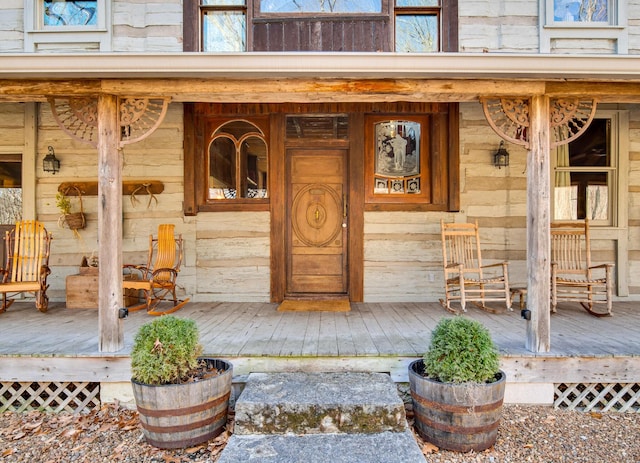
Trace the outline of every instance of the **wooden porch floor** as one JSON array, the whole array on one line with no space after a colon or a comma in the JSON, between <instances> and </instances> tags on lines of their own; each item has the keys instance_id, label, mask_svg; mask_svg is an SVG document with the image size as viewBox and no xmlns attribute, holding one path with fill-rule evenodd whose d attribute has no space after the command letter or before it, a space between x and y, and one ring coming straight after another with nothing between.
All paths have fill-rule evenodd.
<instances>
[{"instance_id":1,"label":"wooden porch floor","mask_svg":"<svg viewBox=\"0 0 640 463\"><path fill-rule=\"evenodd\" d=\"M353 303L351 312L277 312L277 304L261 303L202 303L188 304L174 315L192 318L198 323L205 354L232 360L235 373L242 375L254 371L306 369L317 370L365 370L388 371L398 380L404 380L408 362L421 356L428 346L431 332L441 317L452 316L436 303ZM614 305L614 317L594 318L574 303L561 305L551 319L551 353L534 354L525 348L526 324L518 310L501 314L490 314L473 307L466 314L484 323L491 333L502 355L503 369L507 370L512 381L529 382L598 382L640 382L640 311L637 302L619 302ZM98 313L96 309L67 309L63 303L52 303L47 314L39 313L32 303L19 302L0 316L0 381L70 380L103 381L124 381L129 379L129 356L137 328L153 318L142 311L132 313L124 321L124 348L115 354L98 351Z\"/></svg>"}]
</instances>

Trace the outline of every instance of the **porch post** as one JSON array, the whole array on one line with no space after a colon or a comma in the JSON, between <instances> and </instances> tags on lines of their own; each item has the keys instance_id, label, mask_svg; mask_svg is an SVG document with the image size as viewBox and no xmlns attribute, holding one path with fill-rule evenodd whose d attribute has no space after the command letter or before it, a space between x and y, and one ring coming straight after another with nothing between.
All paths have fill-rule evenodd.
<instances>
[{"instance_id":1,"label":"porch post","mask_svg":"<svg viewBox=\"0 0 640 463\"><path fill-rule=\"evenodd\" d=\"M119 149L120 134L118 120L118 98L113 95L99 95L98 100L98 225L99 261L99 352L115 352L124 348L124 337L122 321L119 317L119 309L122 303L122 184L122 170L121 153Z\"/></svg>"},{"instance_id":2,"label":"porch post","mask_svg":"<svg viewBox=\"0 0 640 463\"><path fill-rule=\"evenodd\" d=\"M527 224L526 228L527 244L527 263L528 287L527 304L532 317L527 323L527 331L526 348L533 352L548 352L550 348L550 187L550 155L549 98L545 95L536 95L531 98L530 117L530 151L527 158Z\"/></svg>"}]
</instances>

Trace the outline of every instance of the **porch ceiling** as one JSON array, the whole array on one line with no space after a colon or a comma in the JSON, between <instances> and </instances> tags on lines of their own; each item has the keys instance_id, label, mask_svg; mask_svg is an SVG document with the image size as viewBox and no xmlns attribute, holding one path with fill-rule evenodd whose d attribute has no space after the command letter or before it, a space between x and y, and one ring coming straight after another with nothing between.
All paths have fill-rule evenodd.
<instances>
[{"instance_id":1,"label":"porch ceiling","mask_svg":"<svg viewBox=\"0 0 640 463\"><path fill-rule=\"evenodd\" d=\"M173 101L232 102L437 101L475 101L481 96L523 96L541 94L553 96L597 97L601 102L640 102L640 57L603 55L479 54L448 53L442 54L339 53L267 53L211 54L196 53L126 54L102 53L94 54L0 54L0 101L44 101L47 96L59 95L76 96L101 94L171 97Z\"/></svg>"}]
</instances>

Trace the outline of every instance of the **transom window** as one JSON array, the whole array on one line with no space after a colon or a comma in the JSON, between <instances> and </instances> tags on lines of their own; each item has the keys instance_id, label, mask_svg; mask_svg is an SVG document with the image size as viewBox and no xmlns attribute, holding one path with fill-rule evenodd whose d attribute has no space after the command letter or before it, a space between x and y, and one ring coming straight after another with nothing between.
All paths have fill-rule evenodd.
<instances>
[{"instance_id":1,"label":"transom window","mask_svg":"<svg viewBox=\"0 0 640 463\"><path fill-rule=\"evenodd\" d=\"M382 0L360 0L356 1L350 0L260 0L260 12L267 13L380 13L382 9Z\"/></svg>"},{"instance_id":2,"label":"transom window","mask_svg":"<svg viewBox=\"0 0 640 463\"><path fill-rule=\"evenodd\" d=\"M208 199L215 201L268 198L267 181L268 164L267 157L267 146L264 135L261 130L251 123L243 120L233 120L225 123L213 132L208 148L209 180Z\"/></svg>"}]
</instances>

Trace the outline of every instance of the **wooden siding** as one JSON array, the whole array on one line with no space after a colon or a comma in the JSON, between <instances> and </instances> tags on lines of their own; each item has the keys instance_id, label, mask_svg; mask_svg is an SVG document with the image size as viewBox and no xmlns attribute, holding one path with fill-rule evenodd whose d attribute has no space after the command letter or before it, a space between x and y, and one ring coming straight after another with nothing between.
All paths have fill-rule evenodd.
<instances>
[{"instance_id":1,"label":"wooden siding","mask_svg":"<svg viewBox=\"0 0 640 463\"><path fill-rule=\"evenodd\" d=\"M5 153L12 153L21 152L24 144L25 128L25 104L0 104L0 152Z\"/></svg>"},{"instance_id":2,"label":"wooden siding","mask_svg":"<svg viewBox=\"0 0 640 463\"><path fill-rule=\"evenodd\" d=\"M338 19L334 17L304 19L300 18L254 19L253 24L253 51L335 51L339 52L350 51L372 52L391 51L391 34L388 16L380 17L342 17Z\"/></svg>"},{"instance_id":3,"label":"wooden siding","mask_svg":"<svg viewBox=\"0 0 640 463\"><path fill-rule=\"evenodd\" d=\"M459 51L477 53L498 51L524 53L537 53L539 48L538 25L538 1L521 1L494 2L489 0L479 1L473 1L459 0Z\"/></svg>"},{"instance_id":4,"label":"wooden siding","mask_svg":"<svg viewBox=\"0 0 640 463\"><path fill-rule=\"evenodd\" d=\"M24 34L23 29L24 13L23 9L24 3L22 0L5 0L0 5L0 34L3 38L0 42L0 53L11 53L22 52L24 49Z\"/></svg>"},{"instance_id":5,"label":"wooden siding","mask_svg":"<svg viewBox=\"0 0 640 463\"><path fill-rule=\"evenodd\" d=\"M217 212L199 214L196 222L196 235L194 244L195 254L186 264L196 267L196 300L222 301L269 301L270 287L270 219L269 212Z\"/></svg>"},{"instance_id":6,"label":"wooden siding","mask_svg":"<svg viewBox=\"0 0 640 463\"><path fill-rule=\"evenodd\" d=\"M182 0L168 0L148 2L139 2L116 0L113 4L113 34L112 45L114 51L133 52L177 52L182 51L182 26L183 22L182 13Z\"/></svg>"}]
</instances>

